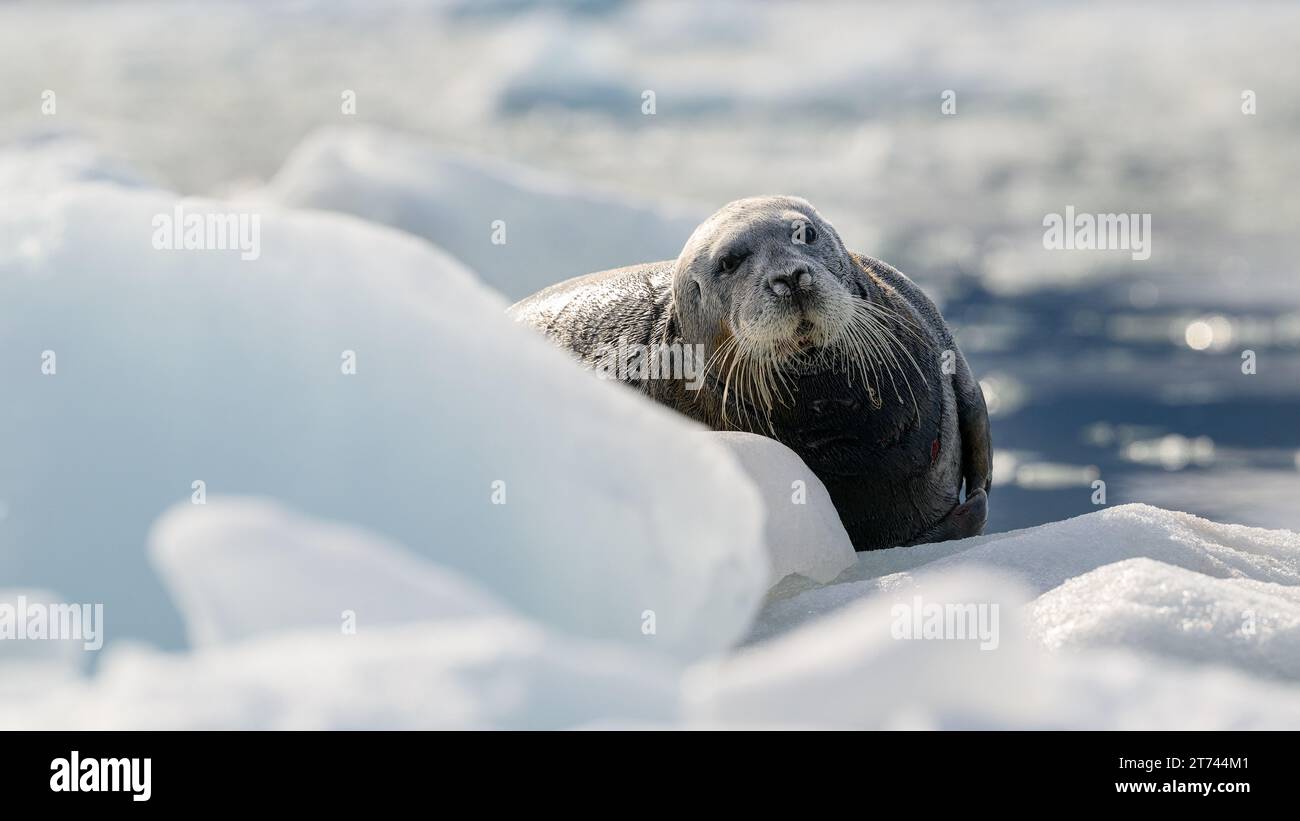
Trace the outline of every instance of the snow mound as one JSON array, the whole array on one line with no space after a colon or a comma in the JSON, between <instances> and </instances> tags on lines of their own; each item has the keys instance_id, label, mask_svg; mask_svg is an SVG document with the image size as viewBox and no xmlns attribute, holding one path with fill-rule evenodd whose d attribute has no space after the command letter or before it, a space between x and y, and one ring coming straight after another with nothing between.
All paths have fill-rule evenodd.
<instances>
[{"instance_id":1,"label":"snow mound","mask_svg":"<svg viewBox=\"0 0 1300 821\"><path fill-rule=\"evenodd\" d=\"M1217 524L1190 514L1156 508L1141 504L1127 504L1039 527L954 542L863 553L856 568L846 578L869 579L907 571L929 562L935 569L978 562L1016 574L1039 594L1106 564L1133 558L1147 558L1216 578L1243 578L1293 585L1300 584L1300 536L1285 530L1272 531L1237 525Z\"/></svg>"},{"instance_id":2,"label":"snow mound","mask_svg":"<svg viewBox=\"0 0 1300 821\"><path fill-rule=\"evenodd\" d=\"M22 701L61 681L73 679L82 673L88 655L85 651L87 635L83 633L82 638L68 637L65 633L51 638L55 627L51 624L59 617L47 618L41 630L47 638L42 640L25 639L19 632L19 621L31 621L24 615L35 607L49 613L49 606L60 606L67 602L66 598L49 590L37 589L0 589L0 663L0 700L15 699ZM102 636L102 628L92 621L89 626ZM24 632L29 636L34 632L29 626Z\"/></svg>"},{"instance_id":3,"label":"snow mound","mask_svg":"<svg viewBox=\"0 0 1300 821\"><path fill-rule=\"evenodd\" d=\"M1028 587L1035 597L1028 620L1033 634L1049 648L1115 646L1184 661L1233 665L1256 675L1295 679L1300 665L1300 534L1209 522L1193 516L1134 503L1035 528L960 541L861 553L855 566L831 584L768 603L751 628L750 643L776 636L864 599L912 592L921 574L994 570Z\"/></svg>"},{"instance_id":4,"label":"snow mound","mask_svg":"<svg viewBox=\"0 0 1300 821\"><path fill-rule=\"evenodd\" d=\"M120 646L109 651L101 671L92 679L64 684L23 703L0 703L0 728L138 729L562 729L611 715L622 721L661 721L676 715L677 693L672 668L624 646L562 637L521 620L499 617L428 623L418 622L364 629L354 635L316 631L287 631L174 656L139 647Z\"/></svg>"},{"instance_id":5,"label":"snow mound","mask_svg":"<svg viewBox=\"0 0 1300 821\"><path fill-rule=\"evenodd\" d=\"M172 508L154 525L150 540L150 557L184 617L191 646L237 641L261 633L300 629L386 624L502 615L511 612L490 596L398 546L360 529L301 516L263 499L213 497L201 506L183 503Z\"/></svg>"},{"instance_id":6,"label":"snow mound","mask_svg":"<svg viewBox=\"0 0 1300 821\"><path fill-rule=\"evenodd\" d=\"M72 134L57 132L38 132L0 145L0 188L10 195L25 191L42 193L56 190L64 185L76 183L103 183L129 187L152 187L148 181L123 161L107 153L95 143Z\"/></svg>"},{"instance_id":7,"label":"snow mound","mask_svg":"<svg viewBox=\"0 0 1300 821\"><path fill-rule=\"evenodd\" d=\"M1300 588L1240 578L1217 579L1147 559L1132 559L1108 565L1071 580L1038 598L1032 606L1032 620L1037 637L1051 649L1109 646L1126 647L1197 662L1232 664L1262 675L1291 680L1300 679Z\"/></svg>"},{"instance_id":8,"label":"snow mound","mask_svg":"<svg viewBox=\"0 0 1300 821\"><path fill-rule=\"evenodd\" d=\"M694 669L684 683L689 715L695 720L747 724L779 724L814 727L901 728L921 716L942 715L947 725L1005 722L1032 709L1036 701L1019 672L1029 663L1027 642L1013 638L1022 634L1018 609L1028 596L1020 587L988 574L969 573L929 579L916 590L871 598L797 631L741 652L728 660ZM970 604L984 609L992 637L988 641L904 639L898 628L904 621L910 627L918 595L921 605Z\"/></svg>"},{"instance_id":9,"label":"snow mound","mask_svg":"<svg viewBox=\"0 0 1300 821\"><path fill-rule=\"evenodd\" d=\"M799 587L799 578L824 583L834 580L841 572L854 565L856 554L825 487L794 451L773 439L748 433L722 432L709 434L731 451L759 490L766 507L764 537L772 567L769 585L777 595Z\"/></svg>"},{"instance_id":10,"label":"snow mound","mask_svg":"<svg viewBox=\"0 0 1300 821\"><path fill-rule=\"evenodd\" d=\"M637 643L571 637L499 605L472 580L411 555L368 530L328 523L260 501L213 497L203 506L177 506L155 526L152 551L193 635L214 638L180 654L166 653L121 642L109 648L94 677L37 676L29 669L6 667L0 728L551 729L578 727L990 728L1255 729L1300 726L1300 691L1226 669L1161 660L1146 653L1185 608L1167 573L1186 574L1197 607L1212 613L1216 585L1240 585L1236 601L1265 613L1280 602L1295 603L1289 587L1238 579L1216 580L1142 559L1108 565L1034 601L1029 586L1004 573L975 566L932 571L926 566L840 610L758 645L682 667L653 640ZM1050 653L1039 640L1042 625L1059 616L1087 619L1095 608L1098 624L1137 623L1137 632L1120 630L1098 643L1076 640L1072 652ZM1263 629L1279 659L1295 651L1290 632L1276 626ZM341 626L336 608L359 602L353 631ZM1224 641L1211 639L1205 661L1224 661ZM1118 588L1110 613L1094 589ZM1150 612L1127 613L1129 600Z\"/></svg>"},{"instance_id":11,"label":"snow mound","mask_svg":"<svg viewBox=\"0 0 1300 821\"><path fill-rule=\"evenodd\" d=\"M575 635L622 640L688 658L720 651L741 636L764 595L768 571L758 494L720 444L699 441L696 425L575 367L568 357L503 315L505 303L452 259L421 240L345 216L240 206L99 185L68 188L45 199L0 202L0 380L6 387L0 430L17 431L0 462L0 496L10 513L0 534L0 556L22 555L25 578L13 583L51 586L76 600L103 601L113 637L146 637L167 646L180 646L182 626L144 557L150 523L175 504L233 495L268 496L308 514L360 526L467 576L527 616ZM260 254L245 262L239 250L155 250L155 223L176 210L205 219L230 213L260 220Z\"/></svg>"},{"instance_id":12,"label":"snow mound","mask_svg":"<svg viewBox=\"0 0 1300 821\"><path fill-rule=\"evenodd\" d=\"M1271 729L1300 726L1300 690L1217 666L1195 667L1127 649L1081 649L1073 653L1050 653L1033 639L1031 591L1012 577L975 567L913 574L906 586L882 589L836 612L717 662L697 664L684 678L684 719L694 725L855 729ZM901 629L935 606L979 614L978 608L992 608L981 623L995 640L986 640L980 630L927 636L926 622L911 632Z\"/></svg>"},{"instance_id":13,"label":"snow mound","mask_svg":"<svg viewBox=\"0 0 1300 821\"><path fill-rule=\"evenodd\" d=\"M568 637L508 610L467 579L413 555L363 529L317 520L258 499L212 499L204 506L177 505L155 525L150 552L194 639L192 652L170 655L127 641L112 646L94 677L57 676L33 665L0 665L6 674L0 692L22 695L22 701L0 703L0 727L102 729L359 729L561 729L595 721L662 722L677 717L679 667L652 647ZM54 642L2 642L45 652Z\"/></svg>"},{"instance_id":14,"label":"snow mound","mask_svg":"<svg viewBox=\"0 0 1300 821\"><path fill-rule=\"evenodd\" d=\"M376 129L323 129L299 144L262 194L278 204L348 213L421 236L442 247L473 268L489 284L513 301L551 284L577 275L636 263L675 258L701 215L680 213L571 184L520 166L432 148L422 141Z\"/></svg>"}]
</instances>

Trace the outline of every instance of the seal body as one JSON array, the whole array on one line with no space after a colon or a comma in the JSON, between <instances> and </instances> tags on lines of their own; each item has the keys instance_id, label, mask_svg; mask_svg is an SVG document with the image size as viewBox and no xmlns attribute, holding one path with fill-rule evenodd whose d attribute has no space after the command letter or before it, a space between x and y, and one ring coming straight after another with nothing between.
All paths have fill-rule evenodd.
<instances>
[{"instance_id":1,"label":"seal body","mask_svg":"<svg viewBox=\"0 0 1300 821\"><path fill-rule=\"evenodd\" d=\"M770 436L793 449L826 486L857 551L975 536L984 529L991 472L990 430L982 394L939 311L911 280L883 262L846 251L836 231L804 199L765 196L730 203L698 226L676 260L643 264L582 276L549 287L511 306L512 317L537 328L584 363L717 430L743 430Z\"/></svg>"}]
</instances>

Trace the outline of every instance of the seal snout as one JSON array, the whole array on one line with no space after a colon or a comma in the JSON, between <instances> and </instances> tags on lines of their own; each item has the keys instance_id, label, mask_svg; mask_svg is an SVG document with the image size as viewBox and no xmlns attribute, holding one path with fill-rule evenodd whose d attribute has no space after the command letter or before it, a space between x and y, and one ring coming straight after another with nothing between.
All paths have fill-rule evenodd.
<instances>
[{"instance_id":1,"label":"seal snout","mask_svg":"<svg viewBox=\"0 0 1300 821\"><path fill-rule=\"evenodd\" d=\"M779 270L769 273L766 279L766 286L769 292L775 296L784 298L789 297L798 300L812 288L812 275L807 266L797 265L787 270Z\"/></svg>"}]
</instances>

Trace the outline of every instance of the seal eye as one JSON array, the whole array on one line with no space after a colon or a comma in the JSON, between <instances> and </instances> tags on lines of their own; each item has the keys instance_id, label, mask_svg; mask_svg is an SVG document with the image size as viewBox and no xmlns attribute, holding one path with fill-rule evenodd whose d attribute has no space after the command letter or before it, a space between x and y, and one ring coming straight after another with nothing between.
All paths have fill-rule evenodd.
<instances>
[{"instance_id":1,"label":"seal eye","mask_svg":"<svg viewBox=\"0 0 1300 821\"><path fill-rule=\"evenodd\" d=\"M801 224L801 233L800 242L803 244L812 244L816 239L818 235L814 226L809 222L805 222Z\"/></svg>"},{"instance_id":2,"label":"seal eye","mask_svg":"<svg viewBox=\"0 0 1300 821\"><path fill-rule=\"evenodd\" d=\"M741 253L729 253L721 258L718 264L718 269L720 273L727 274L734 272L744 261L745 255Z\"/></svg>"}]
</instances>

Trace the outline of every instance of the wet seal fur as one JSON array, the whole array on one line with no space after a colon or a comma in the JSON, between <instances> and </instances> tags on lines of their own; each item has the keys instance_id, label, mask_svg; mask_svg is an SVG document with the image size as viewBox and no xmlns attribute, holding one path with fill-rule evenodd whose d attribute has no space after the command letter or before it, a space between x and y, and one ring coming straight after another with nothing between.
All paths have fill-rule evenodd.
<instances>
[{"instance_id":1,"label":"wet seal fur","mask_svg":"<svg viewBox=\"0 0 1300 821\"><path fill-rule=\"evenodd\" d=\"M939 310L909 278L883 262L847 251L836 231L805 199L778 196L743 199L726 205L698 226L676 260L642 264L586 275L553 285L513 305L508 312L518 321L535 327L591 368L601 368L611 349L621 345L702 347L706 363L699 378L622 378L650 397L717 430L742 430L769 436L793 448L826 486L854 546L858 551L968 537L981 533L986 522L992 451L988 418L982 393Z\"/></svg>"}]
</instances>

